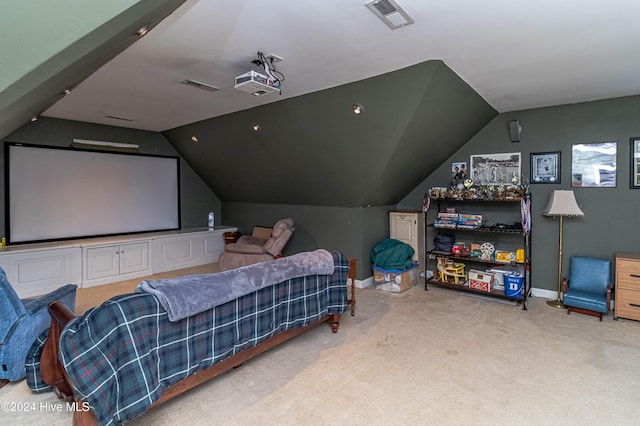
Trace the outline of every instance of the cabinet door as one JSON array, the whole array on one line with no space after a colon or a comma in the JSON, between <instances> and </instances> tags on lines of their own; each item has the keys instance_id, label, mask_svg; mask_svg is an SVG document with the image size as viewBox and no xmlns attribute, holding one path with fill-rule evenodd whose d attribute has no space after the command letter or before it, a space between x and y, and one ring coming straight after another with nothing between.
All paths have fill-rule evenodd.
<instances>
[{"instance_id":1,"label":"cabinet door","mask_svg":"<svg viewBox=\"0 0 640 426\"><path fill-rule=\"evenodd\" d=\"M86 280L92 280L100 278L113 277L117 276L119 273L119 246L107 246L103 247L95 247L87 248L86 253L86 263L87 267L86 276Z\"/></svg>"},{"instance_id":2,"label":"cabinet door","mask_svg":"<svg viewBox=\"0 0 640 426\"><path fill-rule=\"evenodd\" d=\"M149 242L143 242L141 243L136 243L121 245L119 255L119 273L124 274L141 271L149 269Z\"/></svg>"},{"instance_id":3,"label":"cabinet door","mask_svg":"<svg viewBox=\"0 0 640 426\"><path fill-rule=\"evenodd\" d=\"M415 260L422 261L419 256L421 251L420 236L418 223L419 217L417 213L390 212L390 238L392 238L403 242L411 246L415 252L413 258Z\"/></svg>"},{"instance_id":4,"label":"cabinet door","mask_svg":"<svg viewBox=\"0 0 640 426\"><path fill-rule=\"evenodd\" d=\"M62 248L60 249L47 249L39 251L15 252L4 253L0 258L0 265L4 269L11 284L20 298L25 298L45 294L69 283L80 284L81 280L81 248Z\"/></svg>"}]
</instances>

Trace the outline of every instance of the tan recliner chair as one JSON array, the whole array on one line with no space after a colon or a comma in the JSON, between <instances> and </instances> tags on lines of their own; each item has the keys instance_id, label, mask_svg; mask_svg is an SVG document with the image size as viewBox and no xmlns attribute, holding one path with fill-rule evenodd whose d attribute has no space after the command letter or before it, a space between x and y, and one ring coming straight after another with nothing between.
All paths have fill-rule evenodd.
<instances>
[{"instance_id":1,"label":"tan recliner chair","mask_svg":"<svg viewBox=\"0 0 640 426\"><path fill-rule=\"evenodd\" d=\"M293 220L289 218L278 221L273 227L271 237L267 239L251 236L241 236L237 242L225 245L225 251L220 255L218 267L219 271L223 271L260 262L271 260L282 255L282 251L295 229Z\"/></svg>"}]
</instances>

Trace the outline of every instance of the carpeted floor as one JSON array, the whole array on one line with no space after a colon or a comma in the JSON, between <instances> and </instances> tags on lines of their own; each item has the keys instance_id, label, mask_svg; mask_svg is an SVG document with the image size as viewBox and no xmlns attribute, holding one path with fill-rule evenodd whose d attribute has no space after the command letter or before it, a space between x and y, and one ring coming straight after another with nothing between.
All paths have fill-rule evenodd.
<instances>
[{"instance_id":1,"label":"carpeted floor","mask_svg":"<svg viewBox=\"0 0 640 426\"><path fill-rule=\"evenodd\" d=\"M372 289L358 290L356 317L344 315L338 334L332 334L329 327L318 327L234 370L148 412L131 425L416 425L427 424L450 425L636 425L640 416L640 323L628 320L614 321L611 313L601 323L595 318L550 308L543 299L530 298L527 304L529 309L464 296L452 290L432 288L427 292L420 284L399 295ZM31 395L23 381L0 388L0 402L33 403L34 409L27 412L3 412L0 417L1 424L22 425L71 425L71 416L53 394Z\"/></svg>"}]
</instances>

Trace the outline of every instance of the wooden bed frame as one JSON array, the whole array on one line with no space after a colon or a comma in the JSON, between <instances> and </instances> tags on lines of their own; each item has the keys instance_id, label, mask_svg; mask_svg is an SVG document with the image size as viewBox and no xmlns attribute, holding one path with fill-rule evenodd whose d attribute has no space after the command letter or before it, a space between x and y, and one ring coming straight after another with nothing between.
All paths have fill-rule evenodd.
<instances>
[{"instance_id":1,"label":"wooden bed frame","mask_svg":"<svg viewBox=\"0 0 640 426\"><path fill-rule=\"evenodd\" d=\"M69 402L76 401L76 410L73 416L73 426L94 426L98 424L92 410L82 410L84 404L75 397L70 381L60 361L58 349L60 336L65 326L75 315L62 303L56 301L49 305L49 311L52 321L48 337L45 344L41 358L40 368L43 381L54 389L59 398ZM247 361L325 322L330 322L333 334L338 331L341 314L332 314L324 317L316 322L300 328L292 329L279 333L255 346L244 350L232 356L214 364L204 370L194 374L167 388L161 397L151 407L155 407L188 390L242 364ZM356 260L352 258L349 262L350 267L347 280L351 280L351 297L347 300L353 317L355 314L355 292Z\"/></svg>"}]
</instances>

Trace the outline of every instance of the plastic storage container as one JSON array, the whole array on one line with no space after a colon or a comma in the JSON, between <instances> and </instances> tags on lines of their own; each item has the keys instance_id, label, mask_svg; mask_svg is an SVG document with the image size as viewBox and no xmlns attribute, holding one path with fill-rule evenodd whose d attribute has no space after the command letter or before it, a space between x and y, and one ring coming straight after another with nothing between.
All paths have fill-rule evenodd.
<instances>
[{"instance_id":1,"label":"plastic storage container","mask_svg":"<svg viewBox=\"0 0 640 426\"><path fill-rule=\"evenodd\" d=\"M511 297L516 297L518 298L523 297L523 291L524 277L511 275L504 275L504 291L506 296Z\"/></svg>"}]
</instances>

